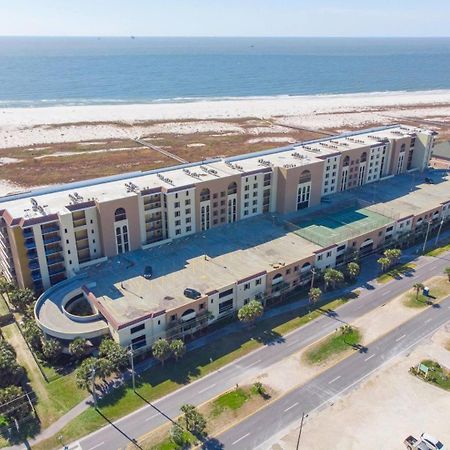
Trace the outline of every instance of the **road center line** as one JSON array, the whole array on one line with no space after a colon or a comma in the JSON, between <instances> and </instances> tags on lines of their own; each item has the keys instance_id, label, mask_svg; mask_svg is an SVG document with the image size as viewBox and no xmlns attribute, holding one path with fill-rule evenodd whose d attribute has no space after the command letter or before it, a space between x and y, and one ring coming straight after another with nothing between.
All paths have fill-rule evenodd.
<instances>
[{"instance_id":1,"label":"road center line","mask_svg":"<svg viewBox=\"0 0 450 450\"><path fill-rule=\"evenodd\" d=\"M232 445L235 445L236 444L251 434L249 433L246 434L232 443Z\"/></svg>"},{"instance_id":2,"label":"road center line","mask_svg":"<svg viewBox=\"0 0 450 450\"><path fill-rule=\"evenodd\" d=\"M388 295L391 291L392 290L388 290L386 291L381 295L383 296Z\"/></svg>"},{"instance_id":3,"label":"road center line","mask_svg":"<svg viewBox=\"0 0 450 450\"><path fill-rule=\"evenodd\" d=\"M376 355L374 354L372 354L372 355L365 359L364 361L367 362L368 361Z\"/></svg>"},{"instance_id":4,"label":"road center line","mask_svg":"<svg viewBox=\"0 0 450 450\"><path fill-rule=\"evenodd\" d=\"M145 423L146 422L158 416L160 414L158 413L156 414L155 414L145 419Z\"/></svg>"},{"instance_id":5,"label":"road center line","mask_svg":"<svg viewBox=\"0 0 450 450\"><path fill-rule=\"evenodd\" d=\"M299 404L297 401L296 403L295 403L283 411L286 412L293 408Z\"/></svg>"},{"instance_id":6,"label":"road center line","mask_svg":"<svg viewBox=\"0 0 450 450\"><path fill-rule=\"evenodd\" d=\"M246 369L255 365L261 362L261 359L260 359L256 361L252 363L251 363L248 365L244 367Z\"/></svg>"},{"instance_id":7,"label":"road center line","mask_svg":"<svg viewBox=\"0 0 450 450\"><path fill-rule=\"evenodd\" d=\"M104 441L102 441L102 442L94 446L89 448L88 450L92 450L97 448L103 445L104 443Z\"/></svg>"},{"instance_id":8,"label":"road center line","mask_svg":"<svg viewBox=\"0 0 450 450\"><path fill-rule=\"evenodd\" d=\"M431 318L427 319L424 323L426 324L429 323L432 319L433 318Z\"/></svg>"},{"instance_id":9,"label":"road center line","mask_svg":"<svg viewBox=\"0 0 450 450\"><path fill-rule=\"evenodd\" d=\"M406 335L405 333L404 335L403 335L396 339L396 342L398 342L407 336Z\"/></svg>"},{"instance_id":10,"label":"road center line","mask_svg":"<svg viewBox=\"0 0 450 450\"><path fill-rule=\"evenodd\" d=\"M216 383L215 383L211 385L198 392L198 394L200 394L205 392L210 389L211 389L216 386Z\"/></svg>"},{"instance_id":11,"label":"road center line","mask_svg":"<svg viewBox=\"0 0 450 450\"><path fill-rule=\"evenodd\" d=\"M330 381L328 384L331 384L341 378L341 376L337 376L337 377Z\"/></svg>"}]
</instances>

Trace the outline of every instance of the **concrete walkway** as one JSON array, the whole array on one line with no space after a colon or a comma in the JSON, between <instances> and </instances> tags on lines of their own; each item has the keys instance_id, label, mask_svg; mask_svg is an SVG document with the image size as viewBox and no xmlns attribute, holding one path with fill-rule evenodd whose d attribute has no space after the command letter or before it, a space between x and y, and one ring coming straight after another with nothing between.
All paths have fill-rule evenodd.
<instances>
[{"instance_id":1,"label":"concrete walkway","mask_svg":"<svg viewBox=\"0 0 450 450\"><path fill-rule=\"evenodd\" d=\"M376 262L380 255L374 254L364 259L361 264L361 272L357 280L353 285L340 289L324 293L321 299L321 303L325 303L344 294L356 289L360 291L359 297L360 299L369 294L380 285L376 279L379 273L378 265ZM61 417L49 427L44 430L35 438L28 441L31 446L56 434L68 423L84 411L88 409L93 403L92 396L89 396ZM237 321L206 334L187 344L187 351L191 351L205 346L215 340L233 333L238 332L242 329L242 325ZM292 301L288 303L266 310L262 320L298 310L308 304L308 299L304 297L296 301ZM420 273L420 268L435 257L425 256L416 256L421 249L421 244L405 250L401 258L401 262L404 263L414 260L415 267L416 272ZM135 365L135 370L139 374L157 364L157 361L152 358L149 358ZM450 237L450 231L441 234L441 243ZM446 252L437 258L448 258L450 263L450 252ZM13 449L22 449L23 445L18 445L8 448ZM126 373L124 378L129 378L130 374ZM394 282L394 279L388 283Z\"/></svg>"}]
</instances>

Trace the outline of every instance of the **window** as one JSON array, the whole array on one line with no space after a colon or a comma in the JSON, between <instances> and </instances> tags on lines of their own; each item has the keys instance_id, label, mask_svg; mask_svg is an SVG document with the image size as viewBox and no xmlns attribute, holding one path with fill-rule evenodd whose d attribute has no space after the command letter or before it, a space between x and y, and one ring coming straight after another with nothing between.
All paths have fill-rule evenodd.
<instances>
[{"instance_id":1,"label":"window","mask_svg":"<svg viewBox=\"0 0 450 450\"><path fill-rule=\"evenodd\" d=\"M180 217L180 211L175 211L175 217Z\"/></svg>"},{"instance_id":2,"label":"window","mask_svg":"<svg viewBox=\"0 0 450 450\"><path fill-rule=\"evenodd\" d=\"M185 206L187 206L191 204L191 200L190 199L186 199L188 200L185 200Z\"/></svg>"},{"instance_id":3,"label":"window","mask_svg":"<svg viewBox=\"0 0 450 450\"><path fill-rule=\"evenodd\" d=\"M115 217L115 222L124 220L128 217L126 217L126 212L124 208L117 208L114 215Z\"/></svg>"},{"instance_id":4,"label":"window","mask_svg":"<svg viewBox=\"0 0 450 450\"><path fill-rule=\"evenodd\" d=\"M233 309L233 299L229 300L219 303L219 314L221 314L232 309Z\"/></svg>"},{"instance_id":5,"label":"window","mask_svg":"<svg viewBox=\"0 0 450 450\"><path fill-rule=\"evenodd\" d=\"M189 208L188 207L185 211L186 216L187 215L191 213L191 209Z\"/></svg>"},{"instance_id":6,"label":"window","mask_svg":"<svg viewBox=\"0 0 450 450\"><path fill-rule=\"evenodd\" d=\"M146 336L144 335L142 335L131 340L133 349L138 349L143 347L146 346Z\"/></svg>"},{"instance_id":7,"label":"window","mask_svg":"<svg viewBox=\"0 0 450 450\"><path fill-rule=\"evenodd\" d=\"M176 229L175 232L176 235L180 235L181 233L181 229Z\"/></svg>"},{"instance_id":8,"label":"window","mask_svg":"<svg viewBox=\"0 0 450 450\"><path fill-rule=\"evenodd\" d=\"M337 246L337 251L339 252L344 250L346 246L344 243L342 246L341 244L338 248Z\"/></svg>"},{"instance_id":9,"label":"window","mask_svg":"<svg viewBox=\"0 0 450 450\"><path fill-rule=\"evenodd\" d=\"M191 223L191 218L189 217L186 218L186 223Z\"/></svg>"},{"instance_id":10,"label":"window","mask_svg":"<svg viewBox=\"0 0 450 450\"><path fill-rule=\"evenodd\" d=\"M221 298L231 295L233 293L233 289L231 288L227 290L220 293L219 294L219 298Z\"/></svg>"},{"instance_id":11,"label":"window","mask_svg":"<svg viewBox=\"0 0 450 450\"><path fill-rule=\"evenodd\" d=\"M169 320L174 321L176 320L176 314L172 314L174 315L171 315L171 319Z\"/></svg>"},{"instance_id":12,"label":"window","mask_svg":"<svg viewBox=\"0 0 450 450\"><path fill-rule=\"evenodd\" d=\"M326 254L327 259L328 258L331 257L332 252L330 251L329 250Z\"/></svg>"},{"instance_id":13,"label":"window","mask_svg":"<svg viewBox=\"0 0 450 450\"><path fill-rule=\"evenodd\" d=\"M245 283L244 286L244 290L246 290L250 289L250 283Z\"/></svg>"},{"instance_id":14,"label":"window","mask_svg":"<svg viewBox=\"0 0 450 450\"><path fill-rule=\"evenodd\" d=\"M291 269L290 268L286 270L286 275L289 275L291 273Z\"/></svg>"},{"instance_id":15,"label":"window","mask_svg":"<svg viewBox=\"0 0 450 450\"><path fill-rule=\"evenodd\" d=\"M201 310L204 309L205 305L206 304L202 303L199 305L199 309Z\"/></svg>"},{"instance_id":16,"label":"window","mask_svg":"<svg viewBox=\"0 0 450 450\"><path fill-rule=\"evenodd\" d=\"M191 226L187 226L186 228L186 232L191 232L192 228Z\"/></svg>"},{"instance_id":17,"label":"window","mask_svg":"<svg viewBox=\"0 0 450 450\"><path fill-rule=\"evenodd\" d=\"M64 231L66 233L69 231L65 228Z\"/></svg>"},{"instance_id":18,"label":"window","mask_svg":"<svg viewBox=\"0 0 450 450\"><path fill-rule=\"evenodd\" d=\"M175 226L180 226L181 224L181 220L176 220L175 222Z\"/></svg>"},{"instance_id":19,"label":"window","mask_svg":"<svg viewBox=\"0 0 450 450\"><path fill-rule=\"evenodd\" d=\"M137 332L145 329L145 323L143 323L134 327L130 328L130 333L133 334Z\"/></svg>"},{"instance_id":20,"label":"window","mask_svg":"<svg viewBox=\"0 0 450 450\"><path fill-rule=\"evenodd\" d=\"M261 285L262 281L260 278L258 279L256 279L255 284L257 285Z\"/></svg>"},{"instance_id":21,"label":"window","mask_svg":"<svg viewBox=\"0 0 450 450\"><path fill-rule=\"evenodd\" d=\"M175 202L174 205L175 208L179 208L180 206L180 202Z\"/></svg>"},{"instance_id":22,"label":"window","mask_svg":"<svg viewBox=\"0 0 450 450\"><path fill-rule=\"evenodd\" d=\"M323 259L323 255L318 255L317 259L319 260L317 261L321 261Z\"/></svg>"}]
</instances>

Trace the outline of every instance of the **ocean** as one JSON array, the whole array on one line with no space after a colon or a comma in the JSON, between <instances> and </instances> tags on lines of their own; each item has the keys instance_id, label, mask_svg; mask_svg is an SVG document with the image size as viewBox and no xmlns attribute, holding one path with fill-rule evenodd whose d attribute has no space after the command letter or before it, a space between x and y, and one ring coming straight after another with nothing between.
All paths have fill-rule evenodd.
<instances>
[{"instance_id":1,"label":"ocean","mask_svg":"<svg viewBox=\"0 0 450 450\"><path fill-rule=\"evenodd\" d=\"M450 38L194 38L126 38L0 37L0 107L7 107L164 102L181 102L203 99L221 99L241 97L282 96L450 89Z\"/></svg>"}]
</instances>

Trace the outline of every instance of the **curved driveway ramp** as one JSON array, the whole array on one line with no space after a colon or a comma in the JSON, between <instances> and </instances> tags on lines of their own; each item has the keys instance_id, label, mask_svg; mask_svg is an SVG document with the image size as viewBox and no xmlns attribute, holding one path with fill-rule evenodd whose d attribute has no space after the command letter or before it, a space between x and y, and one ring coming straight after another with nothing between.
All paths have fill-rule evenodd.
<instances>
[{"instance_id":1,"label":"curved driveway ramp","mask_svg":"<svg viewBox=\"0 0 450 450\"><path fill-rule=\"evenodd\" d=\"M97 311L91 316L78 316L71 314L66 311L65 306L68 302L78 295L82 293L83 281L84 276L79 276L58 284L44 292L37 301L35 307L35 315L37 322L43 331L47 334L54 337L66 340L71 340L78 336L87 339L95 338L108 333L109 329L107 323Z\"/></svg>"}]
</instances>

